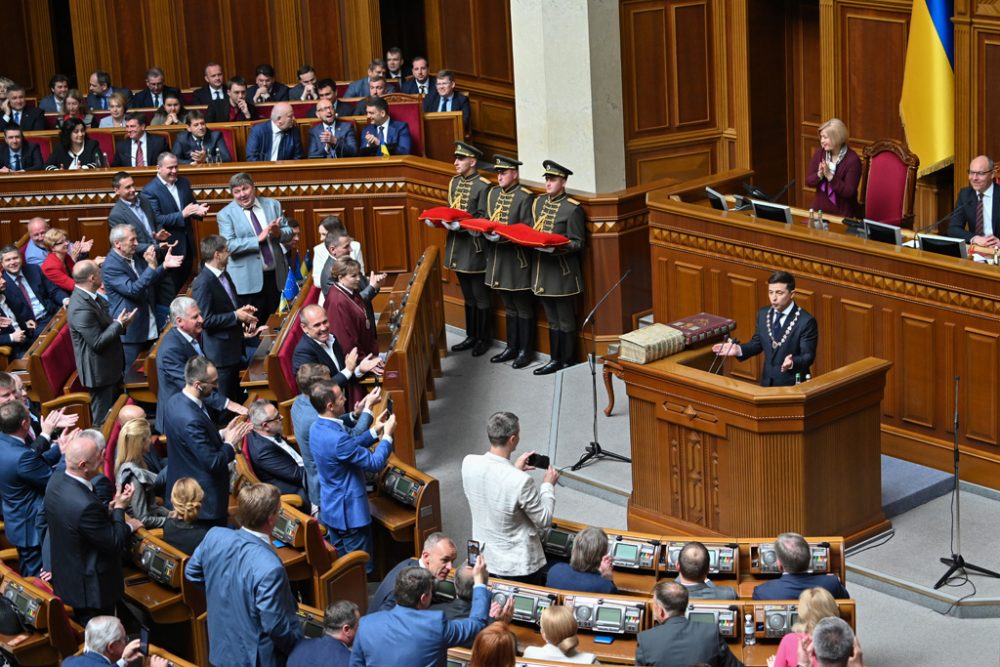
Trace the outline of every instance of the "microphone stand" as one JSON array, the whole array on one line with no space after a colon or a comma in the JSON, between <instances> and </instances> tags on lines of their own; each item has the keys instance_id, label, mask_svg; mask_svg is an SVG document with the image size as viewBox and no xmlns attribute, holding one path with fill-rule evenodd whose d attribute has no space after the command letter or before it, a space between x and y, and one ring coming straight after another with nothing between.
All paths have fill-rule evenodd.
<instances>
[{"instance_id":1,"label":"microphone stand","mask_svg":"<svg viewBox=\"0 0 1000 667\"><path fill-rule=\"evenodd\" d=\"M605 458L622 462L631 463L631 458L612 452L607 452L602 449L598 437L598 400L596 370L596 331L595 316L598 309L632 272L629 268L621 277L601 298L595 305L583 322L582 328L586 327L589 322L591 326L592 346L589 362L592 382L593 416L593 439L579 459L571 468L572 471L577 471L592 459L599 460Z\"/></svg>"},{"instance_id":2,"label":"microphone stand","mask_svg":"<svg viewBox=\"0 0 1000 667\"><path fill-rule=\"evenodd\" d=\"M955 510L954 532L955 536L955 549L950 558L941 558L940 562L948 566L948 570L937 582L934 586L935 591L943 586L958 573L968 577L968 571L995 578L1000 578L1000 573L989 570L967 562L962 555L960 538L961 516L960 512L959 471L960 462L959 441L959 386L960 376L955 376L955 387L954 436L953 452L954 456L954 487L953 491Z\"/></svg>"}]
</instances>

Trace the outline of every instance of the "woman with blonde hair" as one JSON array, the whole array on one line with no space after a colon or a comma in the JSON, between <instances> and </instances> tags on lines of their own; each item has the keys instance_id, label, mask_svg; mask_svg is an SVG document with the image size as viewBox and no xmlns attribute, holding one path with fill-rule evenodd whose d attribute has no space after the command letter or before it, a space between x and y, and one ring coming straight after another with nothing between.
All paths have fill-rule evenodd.
<instances>
[{"instance_id":1,"label":"woman with blonde hair","mask_svg":"<svg viewBox=\"0 0 1000 667\"><path fill-rule=\"evenodd\" d=\"M797 612L798 621L793 627L793 631L782 638L776 654L768 659L768 667L797 667L797 651L800 640L807 636L811 637L816 626L822 619L830 617L839 617L839 609L835 600L830 592L823 588L816 587L805 590L800 594ZM814 657L811 665L817 664Z\"/></svg>"},{"instance_id":2,"label":"woman with blonde hair","mask_svg":"<svg viewBox=\"0 0 1000 667\"><path fill-rule=\"evenodd\" d=\"M815 189L815 194L810 208L842 216L852 216L857 214L858 204L857 197L862 165L859 156L847 146L848 131L841 119L831 118L819 128L820 145L813 154L806 172L806 184Z\"/></svg>"},{"instance_id":3,"label":"woman with blonde hair","mask_svg":"<svg viewBox=\"0 0 1000 667\"><path fill-rule=\"evenodd\" d=\"M102 117L98 124L100 128L124 128L125 122L125 114L127 106L127 99L123 93L115 92L109 98L108 105L109 115Z\"/></svg>"},{"instance_id":4,"label":"woman with blonde hair","mask_svg":"<svg viewBox=\"0 0 1000 667\"><path fill-rule=\"evenodd\" d=\"M579 641L577 636L578 626L571 608L566 606L554 605L543 610L540 621L542 638L547 642L543 647L529 647L524 650L524 658L551 660L576 664L598 664L594 654L576 651Z\"/></svg>"},{"instance_id":5,"label":"woman with blonde hair","mask_svg":"<svg viewBox=\"0 0 1000 667\"><path fill-rule=\"evenodd\" d=\"M156 489L157 475L147 468L144 458L149 451L152 443L152 434L148 421L144 419L134 419L127 422L122 428L118 437L115 465L116 481L120 489L132 483L133 489L131 512L136 519L140 520L145 528L158 528L164 525L168 515L168 509L156 503Z\"/></svg>"},{"instance_id":6,"label":"woman with blonde hair","mask_svg":"<svg viewBox=\"0 0 1000 667\"><path fill-rule=\"evenodd\" d=\"M188 555L192 554L204 538L210 527L199 523L197 519L204 497L204 491L196 479L189 477L183 477L176 481L171 491L171 504L174 508L169 514L164 525L164 541Z\"/></svg>"},{"instance_id":7,"label":"woman with blonde hair","mask_svg":"<svg viewBox=\"0 0 1000 667\"><path fill-rule=\"evenodd\" d=\"M504 622L494 622L488 626L477 635L472 647L469 667L514 667L516 663L516 637Z\"/></svg>"}]
</instances>

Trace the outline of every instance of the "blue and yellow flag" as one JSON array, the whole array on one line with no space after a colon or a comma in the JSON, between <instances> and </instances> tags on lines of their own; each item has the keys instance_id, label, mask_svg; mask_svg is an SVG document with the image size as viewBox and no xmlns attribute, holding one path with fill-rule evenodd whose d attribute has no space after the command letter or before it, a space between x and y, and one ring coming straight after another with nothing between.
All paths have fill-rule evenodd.
<instances>
[{"instance_id":1,"label":"blue and yellow flag","mask_svg":"<svg viewBox=\"0 0 1000 667\"><path fill-rule=\"evenodd\" d=\"M954 155L954 50L952 18L953 14L953 0L913 0L912 12L900 106L900 115L909 148L919 156L921 164L918 176L923 176L953 163Z\"/></svg>"},{"instance_id":2,"label":"blue and yellow flag","mask_svg":"<svg viewBox=\"0 0 1000 667\"><path fill-rule=\"evenodd\" d=\"M287 312L291 304L297 296L300 290L299 285L295 279L295 274L292 270L288 270L286 282L282 291L278 310L279 314L283 314Z\"/></svg>"}]
</instances>

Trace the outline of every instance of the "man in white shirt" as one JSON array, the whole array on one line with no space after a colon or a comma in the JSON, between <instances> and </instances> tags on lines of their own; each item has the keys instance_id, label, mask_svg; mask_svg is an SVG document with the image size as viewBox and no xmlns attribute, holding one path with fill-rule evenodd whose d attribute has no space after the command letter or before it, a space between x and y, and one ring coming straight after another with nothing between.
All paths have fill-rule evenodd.
<instances>
[{"instance_id":1,"label":"man in white shirt","mask_svg":"<svg viewBox=\"0 0 1000 667\"><path fill-rule=\"evenodd\" d=\"M542 531L551 524L555 505L554 486L560 474L553 466L546 469L540 489L527 471L535 469L526 462L533 452L524 452L512 463L510 458L520 442L519 420L512 412L496 412L487 421L487 434L491 448L486 454L465 456L462 466L463 487L471 510L473 539L479 541L484 552L489 554L492 575L526 583L538 583L538 576L546 561L540 537Z\"/></svg>"},{"instance_id":2,"label":"man in white shirt","mask_svg":"<svg viewBox=\"0 0 1000 667\"><path fill-rule=\"evenodd\" d=\"M286 102L281 102L274 105L270 117L270 122L257 124L252 127L248 135L246 152L247 156L246 161L272 161L296 159L303 159L303 148L291 105Z\"/></svg>"},{"instance_id":3,"label":"man in white shirt","mask_svg":"<svg viewBox=\"0 0 1000 667\"><path fill-rule=\"evenodd\" d=\"M968 172L969 186L960 190L948 230L948 236L963 239L972 244L990 247L1000 246L1000 212L996 195L997 189L994 184L995 172L994 160L982 154L971 161Z\"/></svg>"}]
</instances>

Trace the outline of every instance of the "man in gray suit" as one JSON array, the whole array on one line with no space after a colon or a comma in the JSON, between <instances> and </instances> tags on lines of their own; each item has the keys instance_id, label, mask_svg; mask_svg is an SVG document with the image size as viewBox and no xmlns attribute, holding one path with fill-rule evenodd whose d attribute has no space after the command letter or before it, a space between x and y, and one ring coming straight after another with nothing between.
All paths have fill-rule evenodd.
<instances>
[{"instance_id":1,"label":"man in gray suit","mask_svg":"<svg viewBox=\"0 0 1000 667\"><path fill-rule=\"evenodd\" d=\"M281 244L291 240L293 233L282 213L281 206L277 200L256 196L254 180L247 172L239 172L230 179L229 187L234 199L219 212L217 218L220 235L227 240L230 256L228 266L241 305L254 305L258 322L265 323L277 309L280 299L276 276L287 272L286 260Z\"/></svg>"},{"instance_id":2,"label":"man in gray suit","mask_svg":"<svg viewBox=\"0 0 1000 667\"><path fill-rule=\"evenodd\" d=\"M136 309L119 312L113 320L106 301L98 292L102 285L101 271L95 261L85 260L73 266L73 276L76 286L70 298L67 316L76 364L81 382L90 392L92 420L95 427L102 424L112 406L122 392L122 384L124 369L124 351L121 336L136 314Z\"/></svg>"},{"instance_id":3,"label":"man in gray suit","mask_svg":"<svg viewBox=\"0 0 1000 667\"><path fill-rule=\"evenodd\" d=\"M170 233L167 229L157 228L155 212L147 199L136 189L133 177L123 170L114 174L112 184L117 200L108 217L109 229L124 224L130 225L135 230L138 242L136 251L140 256L144 255L150 245L158 244L157 261L162 262L167 253L165 243L170 239ZM158 304L169 304L179 287L174 284L173 275L167 275L154 287Z\"/></svg>"},{"instance_id":4,"label":"man in gray suit","mask_svg":"<svg viewBox=\"0 0 1000 667\"><path fill-rule=\"evenodd\" d=\"M717 667L742 667L742 663L734 656L720 635L716 624L690 621L685 617L689 599L687 588L676 582L662 579L653 589L653 616L658 625L638 635L635 664L662 667L684 667L696 663L704 663Z\"/></svg>"}]
</instances>

